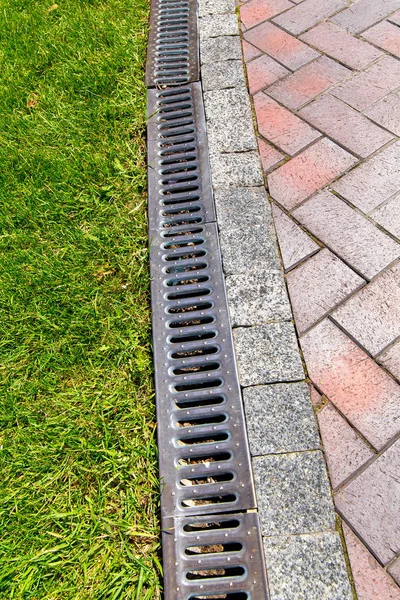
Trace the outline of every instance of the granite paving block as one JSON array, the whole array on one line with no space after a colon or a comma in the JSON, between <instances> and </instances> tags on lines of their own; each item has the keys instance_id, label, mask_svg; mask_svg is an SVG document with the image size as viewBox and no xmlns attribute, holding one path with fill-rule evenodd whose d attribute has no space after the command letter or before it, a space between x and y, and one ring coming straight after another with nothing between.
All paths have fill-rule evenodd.
<instances>
[{"instance_id":1,"label":"granite paving block","mask_svg":"<svg viewBox=\"0 0 400 600\"><path fill-rule=\"evenodd\" d=\"M392 577L399 585L400 587L400 557L398 557L395 561L394 560L388 568L388 571ZM395 596L395 600L400 600L400 588L397 592L399 596Z\"/></svg>"},{"instance_id":2,"label":"granite paving block","mask_svg":"<svg viewBox=\"0 0 400 600\"><path fill-rule=\"evenodd\" d=\"M266 53L289 69L294 70L318 57L319 53L312 49L308 46L269 22L265 22L248 31L244 35L245 39L252 44Z\"/></svg>"},{"instance_id":3,"label":"granite paving block","mask_svg":"<svg viewBox=\"0 0 400 600\"><path fill-rule=\"evenodd\" d=\"M295 266L309 256L316 253L321 247L291 219L273 203L272 208L272 212L276 229L281 253L285 271L287 271Z\"/></svg>"},{"instance_id":4,"label":"granite paving block","mask_svg":"<svg viewBox=\"0 0 400 600\"><path fill-rule=\"evenodd\" d=\"M398 26L387 21L382 21L369 29L362 34L363 38L369 41L375 45L400 58L400 30Z\"/></svg>"},{"instance_id":5,"label":"granite paving block","mask_svg":"<svg viewBox=\"0 0 400 600\"><path fill-rule=\"evenodd\" d=\"M393 235L400 239L400 192L370 213L372 219Z\"/></svg>"},{"instance_id":6,"label":"granite paving block","mask_svg":"<svg viewBox=\"0 0 400 600\"><path fill-rule=\"evenodd\" d=\"M395 584L393 580L347 525L343 521L343 530L355 585L359 600L400 600L400 590Z\"/></svg>"},{"instance_id":7,"label":"granite paving block","mask_svg":"<svg viewBox=\"0 0 400 600\"><path fill-rule=\"evenodd\" d=\"M389 372L393 374L396 378L400 380L400 341L397 341L394 345L389 348L384 352L377 358L378 362L384 366Z\"/></svg>"},{"instance_id":8,"label":"granite paving block","mask_svg":"<svg viewBox=\"0 0 400 600\"><path fill-rule=\"evenodd\" d=\"M304 452L253 457L253 470L261 525L262 535L267 536L309 533L335 529L335 516L329 483L322 452L318 451L304 451Z\"/></svg>"},{"instance_id":9,"label":"granite paving block","mask_svg":"<svg viewBox=\"0 0 400 600\"><path fill-rule=\"evenodd\" d=\"M270 170L285 158L285 155L280 152L273 147L262 139L258 138L259 151L264 173Z\"/></svg>"},{"instance_id":10,"label":"granite paving block","mask_svg":"<svg viewBox=\"0 0 400 600\"><path fill-rule=\"evenodd\" d=\"M266 324L243 328L237 328L232 331L235 344L240 383L243 387L268 383L303 380L304 372L299 352L295 331L292 323L283 322Z\"/></svg>"},{"instance_id":11,"label":"granite paving block","mask_svg":"<svg viewBox=\"0 0 400 600\"><path fill-rule=\"evenodd\" d=\"M332 185L333 189L340 193L341 195L364 212L369 212L387 200L398 191L400 191L400 142L397 142L382 150L346 175Z\"/></svg>"},{"instance_id":12,"label":"granite paving block","mask_svg":"<svg viewBox=\"0 0 400 600\"><path fill-rule=\"evenodd\" d=\"M200 56L201 64L206 64L230 60L242 60L242 52L239 34L235 36L225 36L203 40L200 45Z\"/></svg>"},{"instance_id":13,"label":"granite paving block","mask_svg":"<svg viewBox=\"0 0 400 600\"><path fill-rule=\"evenodd\" d=\"M278 63L272 58L266 55L263 55L250 62L247 66L247 74L250 94L254 94L270 85L279 79L289 74L291 72Z\"/></svg>"},{"instance_id":14,"label":"granite paving block","mask_svg":"<svg viewBox=\"0 0 400 600\"><path fill-rule=\"evenodd\" d=\"M354 69L361 70L374 61L382 55L382 51L374 47L363 40L359 39L330 22L323 22L301 36L300 39L308 44L310 44L345 65Z\"/></svg>"},{"instance_id":15,"label":"granite paving block","mask_svg":"<svg viewBox=\"0 0 400 600\"><path fill-rule=\"evenodd\" d=\"M236 4L235 0L198 0L198 13L200 17L213 14L218 14L230 12L235 13Z\"/></svg>"},{"instance_id":16,"label":"granite paving block","mask_svg":"<svg viewBox=\"0 0 400 600\"><path fill-rule=\"evenodd\" d=\"M351 71L334 61L325 56L323 56L318 59L302 67L292 74L283 80L276 83L269 88L266 93L290 109L295 110L299 108L320 94L350 75Z\"/></svg>"},{"instance_id":17,"label":"granite paving block","mask_svg":"<svg viewBox=\"0 0 400 600\"><path fill-rule=\"evenodd\" d=\"M317 414L318 421L328 466L329 475L333 488L337 487L368 460L375 455L372 451L362 439L333 406L330 402L322 408Z\"/></svg>"},{"instance_id":18,"label":"granite paving block","mask_svg":"<svg viewBox=\"0 0 400 600\"><path fill-rule=\"evenodd\" d=\"M258 148L255 136L249 100L247 90L235 88L236 89L228 89L209 91L204 93L204 102L207 124L207 132L209 149L211 154L216 152L221 153L242 152L250 150L255 150Z\"/></svg>"},{"instance_id":19,"label":"granite paving block","mask_svg":"<svg viewBox=\"0 0 400 600\"><path fill-rule=\"evenodd\" d=\"M400 501L400 439L391 446L364 471L335 495L336 506L346 520L369 547L375 555L384 565L397 556L400 551L400 513L399 509ZM379 514L380 518L375 517Z\"/></svg>"},{"instance_id":20,"label":"granite paving block","mask_svg":"<svg viewBox=\"0 0 400 600\"><path fill-rule=\"evenodd\" d=\"M332 318L361 345L373 356L380 352L400 335L400 262L397 263L379 275L366 286L355 294L342 305L332 313Z\"/></svg>"},{"instance_id":21,"label":"granite paving block","mask_svg":"<svg viewBox=\"0 0 400 600\"><path fill-rule=\"evenodd\" d=\"M376 102L400 86L400 62L394 58L386 55L363 71L335 88L331 93L354 108L363 111Z\"/></svg>"},{"instance_id":22,"label":"granite paving block","mask_svg":"<svg viewBox=\"0 0 400 600\"><path fill-rule=\"evenodd\" d=\"M353 33L358 33L366 29L395 11L400 7L400 0L360 0L357 2L352 3L350 7L336 15L332 20L341 27L347 29Z\"/></svg>"},{"instance_id":23,"label":"granite paving block","mask_svg":"<svg viewBox=\"0 0 400 600\"><path fill-rule=\"evenodd\" d=\"M268 177L269 190L272 197L290 211L307 198L351 167L357 162L356 158L326 138L322 138L310 147L306 148L303 152L272 172Z\"/></svg>"},{"instance_id":24,"label":"granite paving block","mask_svg":"<svg viewBox=\"0 0 400 600\"><path fill-rule=\"evenodd\" d=\"M289 155L295 154L322 135L307 124L275 101L262 92L254 96L254 105L259 131L262 135Z\"/></svg>"},{"instance_id":25,"label":"granite paving block","mask_svg":"<svg viewBox=\"0 0 400 600\"><path fill-rule=\"evenodd\" d=\"M400 92L393 92L372 106L364 112L365 115L383 127L394 133L398 136L400 136ZM396 27L399 31L400 36L400 27Z\"/></svg>"},{"instance_id":26,"label":"granite paving block","mask_svg":"<svg viewBox=\"0 0 400 600\"><path fill-rule=\"evenodd\" d=\"M239 31L238 22L236 14L225 13L227 14L217 14L209 15L199 18L198 22L199 24L199 30L200 40L203 41L208 38L211 38L223 36L233 36L238 35Z\"/></svg>"},{"instance_id":27,"label":"granite paving block","mask_svg":"<svg viewBox=\"0 0 400 600\"><path fill-rule=\"evenodd\" d=\"M227 277L226 285L231 324L234 327L248 326L277 321L290 321L292 316L282 272L268 272L265 268L259 272L251 272Z\"/></svg>"},{"instance_id":28,"label":"granite paving block","mask_svg":"<svg viewBox=\"0 0 400 600\"><path fill-rule=\"evenodd\" d=\"M250 450L252 456L293 452L318 449L320 442L312 407L308 385L304 382L297 383L286 383L246 388L243 395Z\"/></svg>"},{"instance_id":29,"label":"granite paving block","mask_svg":"<svg viewBox=\"0 0 400 600\"><path fill-rule=\"evenodd\" d=\"M365 284L364 280L325 247L319 252L288 273L287 282L297 329L301 334L319 320L339 303Z\"/></svg>"},{"instance_id":30,"label":"granite paving block","mask_svg":"<svg viewBox=\"0 0 400 600\"><path fill-rule=\"evenodd\" d=\"M264 226L254 226L250 228L231 229L233 228L221 230L220 235L220 242L221 246L224 272L228 275L233 274L245 273L256 270L266 271L279 270L280 266L276 246L276 240Z\"/></svg>"},{"instance_id":31,"label":"granite paving block","mask_svg":"<svg viewBox=\"0 0 400 600\"><path fill-rule=\"evenodd\" d=\"M375 151L393 139L393 135L385 131L373 123L364 116L336 98L328 94L319 98L299 111L299 115L307 121L325 133L334 140L342 145L350 151L364 158L368 156Z\"/></svg>"},{"instance_id":32,"label":"granite paving block","mask_svg":"<svg viewBox=\"0 0 400 600\"><path fill-rule=\"evenodd\" d=\"M346 262L360 273L367 279L371 279L384 268L400 256L400 245L381 231L371 222L357 212L340 199L328 191L324 190L295 210L293 214L307 229L329 247Z\"/></svg>"},{"instance_id":33,"label":"granite paving block","mask_svg":"<svg viewBox=\"0 0 400 600\"><path fill-rule=\"evenodd\" d=\"M378 450L400 432L400 386L357 345L331 322L325 319L301 338L301 344L310 377L320 391L325 394L354 427Z\"/></svg>"},{"instance_id":34,"label":"granite paving block","mask_svg":"<svg viewBox=\"0 0 400 600\"><path fill-rule=\"evenodd\" d=\"M251 0L240 6L240 19L246 29L248 29L268 19L293 6L289 0Z\"/></svg>"},{"instance_id":35,"label":"granite paving block","mask_svg":"<svg viewBox=\"0 0 400 600\"><path fill-rule=\"evenodd\" d=\"M348 578L340 537L336 532L327 532L306 535L269 537L264 539L264 547L268 572L268 578L270 594L270 600L352 600L353 598Z\"/></svg>"},{"instance_id":36,"label":"granite paving block","mask_svg":"<svg viewBox=\"0 0 400 600\"><path fill-rule=\"evenodd\" d=\"M260 187L239 187L237 188L217 189L214 193L214 197L217 214L218 226L220 230L233 229L241 229L249 231L255 226L263 226L268 227L272 237L274 237L273 230L271 227L272 221L271 207L264 188Z\"/></svg>"},{"instance_id":37,"label":"granite paving block","mask_svg":"<svg viewBox=\"0 0 400 600\"><path fill-rule=\"evenodd\" d=\"M348 0L304 0L302 3L273 19L273 21L294 35L298 35L303 32L342 9L347 8L348 4Z\"/></svg>"},{"instance_id":38,"label":"granite paving block","mask_svg":"<svg viewBox=\"0 0 400 600\"><path fill-rule=\"evenodd\" d=\"M246 83L244 75L242 62L238 60L230 60L228 61L220 61L203 65L202 70L202 80L203 90L207 91L214 90L222 90L226 88L246 88Z\"/></svg>"},{"instance_id":39,"label":"granite paving block","mask_svg":"<svg viewBox=\"0 0 400 600\"><path fill-rule=\"evenodd\" d=\"M210 154L210 161L213 184L214 188L245 187L262 186L264 182L262 174L258 152L249 151L244 153L216 154Z\"/></svg>"}]
</instances>

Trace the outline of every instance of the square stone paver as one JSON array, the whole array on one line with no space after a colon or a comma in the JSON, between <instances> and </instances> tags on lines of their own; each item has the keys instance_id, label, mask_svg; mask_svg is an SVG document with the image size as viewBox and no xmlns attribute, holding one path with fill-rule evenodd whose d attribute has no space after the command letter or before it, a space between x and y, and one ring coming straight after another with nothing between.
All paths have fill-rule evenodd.
<instances>
[{"instance_id":1,"label":"square stone paver","mask_svg":"<svg viewBox=\"0 0 400 600\"><path fill-rule=\"evenodd\" d=\"M243 65L241 61L237 60L232 60L230 61L220 61L203 65L202 70L202 83L204 91L217 90L221 90L225 88L237 88L241 87L245 89L246 84L243 71Z\"/></svg>"},{"instance_id":2,"label":"square stone paver","mask_svg":"<svg viewBox=\"0 0 400 600\"><path fill-rule=\"evenodd\" d=\"M333 530L335 526L335 516L328 478L322 453L318 451L305 451L305 452L276 455L262 456L253 458L253 467L261 526L263 536L298 534Z\"/></svg>"},{"instance_id":3,"label":"square stone paver","mask_svg":"<svg viewBox=\"0 0 400 600\"><path fill-rule=\"evenodd\" d=\"M332 313L333 319L361 345L374 356L380 352L400 335L400 261L380 274L366 286L351 297Z\"/></svg>"},{"instance_id":4,"label":"square stone paver","mask_svg":"<svg viewBox=\"0 0 400 600\"><path fill-rule=\"evenodd\" d=\"M271 209L266 193L263 187L237 187L239 188L218 189L214 191L214 196L218 221L218 226L220 230L233 229L247 229L259 226L270 227L272 222Z\"/></svg>"},{"instance_id":5,"label":"square stone paver","mask_svg":"<svg viewBox=\"0 0 400 600\"><path fill-rule=\"evenodd\" d=\"M220 242L222 254L224 272L227 274L237 274L257 270L261 272L266 271L268 272L280 270L280 264L277 253L277 246L275 237L263 226L255 226L251 230L250 228L234 229L225 229L220 231Z\"/></svg>"},{"instance_id":6,"label":"square stone paver","mask_svg":"<svg viewBox=\"0 0 400 600\"><path fill-rule=\"evenodd\" d=\"M301 334L348 296L365 284L364 280L328 250L325 248L288 273L287 282L297 328Z\"/></svg>"},{"instance_id":7,"label":"square stone paver","mask_svg":"<svg viewBox=\"0 0 400 600\"><path fill-rule=\"evenodd\" d=\"M209 154L212 177L213 188L245 187L262 186L264 182L260 165L260 160L258 152L251 152L222 154L222 153Z\"/></svg>"},{"instance_id":8,"label":"square stone paver","mask_svg":"<svg viewBox=\"0 0 400 600\"><path fill-rule=\"evenodd\" d=\"M299 383L279 384L264 386L257 386L245 389L243 395L250 448L252 456L319 449L320 443L312 407L308 385L304 381Z\"/></svg>"},{"instance_id":9,"label":"square stone paver","mask_svg":"<svg viewBox=\"0 0 400 600\"><path fill-rule=\"evenodd\" d=\"M281 271L269 272L265 269L260 271L228 276L226 280L226 286L231 323L232 327L248 326L276 321L290 321L292 317L291 309L283 277Z\"/></svg>"},{"instance_id":10,"label":"square stone paver","mask_svg":"<svg viewBox=\"0 0 400 600\"><path fill-rule=\"evenodd\" d=\"M400 439L391 446L364 471L335 495L336 506L346 520L371 549L384 566L400 552L400 445Z\"/></svg>"},{"instance_id":11,"label":"square stone paver","mask_svg":"<svg viewBox=\"0 0 400 600\"><path fill-rule=\"evenodd\" d=\"M327 532L308 535L273 537L265 538L264 543L270 593L270 600L352 600L353 598L348 578L340 537L336 532Z\"/></svg>"},{"instance_id":12,"label":"square stone paver","mask_svg":"<svg viewBox=\"0 0 400 600\"><path fill-rule=\"evenodd\" d=\"M297 381L304 378L304 372L298 348L296 334L292 323L285 322L281 323L273 323L244 328L237 328L232 331L235 344L240 383L244 387L252 385L290 381Z\"/></svg>"}]
</instances>

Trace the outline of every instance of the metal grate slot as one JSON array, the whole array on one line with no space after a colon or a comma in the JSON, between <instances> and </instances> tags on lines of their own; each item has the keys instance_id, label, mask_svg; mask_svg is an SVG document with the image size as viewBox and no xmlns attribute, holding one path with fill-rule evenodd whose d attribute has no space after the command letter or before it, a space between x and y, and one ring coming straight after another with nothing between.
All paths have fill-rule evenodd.
<instances>
[{"instance_id":1,"label":"metal grate slot","mask_svg":"<svg viewBox=\"0 0 400 600\"><path fill-rule=\"evenodd\" d=\"M163 475L162 514L166 516L244 510L255 507L255 501L249 455L244 427L244 417L236 370L217 236L216 224L202 224L194 236L191 229L174 231L177 235L167 238L162 230L152 233L151 255L154 353L157 370L156 377L157 407L159 424L160 470Z\"/></svg>"},{"instance_id":2,"label":"metal grate slot","mask_svg":"<svg viewBox=\"0 0 400 600\"><path fill-rule=\"evenodd\" d=\"M147 87L178 85L199 80L199 51L197 29L197 3L192 0L152 0L148 54L146 70L146 83Z\"/></svg>"},{"instance_id":3,"label":"metal grate slot","mask_svg":"<svg viewBox=\"0 0 400 600\"><path fill-rule=\"evenodd\" d=\"M262 560L261 539L259 532L258 514L254 513L247 513L205 517L179 517L163 519L163 548L176 568L168 571L165 578L166 595L171 598L179 598L193 600L206 600L210 599L227 600L266 600L266 577Z\"/></svg>"},{"instance_id":4,"label":"metal grate slot","mask_svg":"<svg viewBox=\"0 0 400 600\"><path fill-rule=\"evenodd\" d=\"M149 211L149 230L163 228L168 230L177 228L190 227L194 230L196 225L215 220L215 211L213 205L211 183L206 150L205 123L200 84L195 84L166 91L148 90L148 106L149 120L148 127L149 147L148 158L149 196L155 200Z\"/></svg>"}]
</instances>

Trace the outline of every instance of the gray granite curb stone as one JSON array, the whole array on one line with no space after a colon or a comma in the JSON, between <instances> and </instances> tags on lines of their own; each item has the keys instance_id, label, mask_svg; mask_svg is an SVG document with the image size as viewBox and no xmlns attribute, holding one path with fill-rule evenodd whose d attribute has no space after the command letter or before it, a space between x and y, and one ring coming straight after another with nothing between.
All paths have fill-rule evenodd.
<instances>
[{"instance_id":1,"label":"gray granite curb stone","mask_svg":"<svg viewBox=\"0 0 400 600\"><path fill-rule=\"evenodd\" d=\"M243 395L250 449L252 456L272 454L286 453L317 449L320 447L320 441L316 427L314 413L310 402L308 385L304 382L288 383L251 387L244 389Z\"/></svg>"},{"instance_id":2,"label":"gray granite curb stone","mask_svg":"<svg viewBox=\"0 0 400 600\"><path fill-rule=\"evenodd\" d=\"M310 535L268 537L264 539L264 546L268 571L268 575L271 600L352 600L352 594L346 570L340 538L336 532L329 532Z\"/></svg>"},{"instance_id":3,"label":"gray granite curb stone","mask_svg":"<svg viewBox=\"0 0 400 600\"><path fill-rule=\"evenodd\" d=\"M254 132L249 98L245 88L239 27L234 10L235 0L199 0L200 56L210 154L210 164L230 314L240 382L242 386L250 449L252 456L255 485L264 543L270 600L351 600L352 596L340 539L335 530L336 519L329 482L311 402L289 304L270 207L265 188Z\"/></svg>"}]
</instances>

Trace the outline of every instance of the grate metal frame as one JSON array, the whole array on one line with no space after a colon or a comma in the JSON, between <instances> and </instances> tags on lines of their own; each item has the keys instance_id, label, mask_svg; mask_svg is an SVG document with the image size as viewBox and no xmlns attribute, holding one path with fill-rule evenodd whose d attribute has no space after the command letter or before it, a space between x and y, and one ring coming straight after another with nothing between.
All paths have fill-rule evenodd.
<instances>
[{"instance_id":1,"label":"grate metal frame","mask_svg":"<svg viewBox=\"0 0 400 600\"><path fill-rule=\"evenodd\" d=\"M197 27L197 2L193 0L152 0L151 5L150 29L146 69L146 87L163 87L186 84L190 82L199 81L199 45Z\"/></svg>"}]
</instances>

